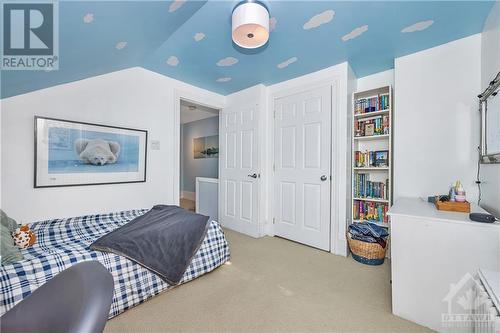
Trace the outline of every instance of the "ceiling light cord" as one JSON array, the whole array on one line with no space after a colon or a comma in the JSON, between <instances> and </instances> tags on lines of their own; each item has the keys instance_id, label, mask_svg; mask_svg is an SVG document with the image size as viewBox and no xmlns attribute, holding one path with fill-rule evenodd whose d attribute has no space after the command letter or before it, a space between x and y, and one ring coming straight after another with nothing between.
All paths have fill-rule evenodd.
<instances>
[{"instance_id":1,"label":"ceiling light cord","mask_svg":"<svg viewBox=\"0 0 500 333\"><path fill-rule=\"evenodd\" d=\"M480 104L479 111L482 112L482 103L487 101L488 97L492 96L495 97L500 90L500 72L498 72L494 79L490 82L487 88L482 93L477 96L479 99ZM483 143L478 147L478 153L477 172L475 184L476 183L478 187L478 204L479 206L481 201L482 197L481 187L482 183L480 177L481 164L482 156L482 150L481 146Z\"/></svg>"},{"instance_id":2,"label":"ceiling light cord","mask_svg":"<svg viewBox=\"0 0 500 333\"><path fill-rule=\"evenodd\" d=\"M481 148L482 147L478 146L478 153L477 172L475 184L476 183L478 187L478 206L480 205L482 194L481 189L481 185L482 183L480 179L481 161Z\"/></svg>"}]
</instances>

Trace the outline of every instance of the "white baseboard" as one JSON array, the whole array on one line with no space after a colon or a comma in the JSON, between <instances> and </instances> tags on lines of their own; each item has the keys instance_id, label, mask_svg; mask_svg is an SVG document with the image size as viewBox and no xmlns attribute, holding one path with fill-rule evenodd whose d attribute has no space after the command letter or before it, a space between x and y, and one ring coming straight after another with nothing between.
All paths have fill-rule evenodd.
<instances>
[{"instance_id":1,"label":"white baseboard","mask_svg":"<svg viewBox=\"0 0 500 333\"><path fill-rule=\"evenodd\" d=\"M181 198L190 200L195 201L196 197L195 192L185 191L181 191Z\"/></svg>"},{"instance_id":2,"label":"white baseboard","mask_svg":"<svg viewBox=\"0 0 500 333\"><path fill-rule=\"evenodd\" d=\"M344 237L344 239L339 239L338 238L337 243L331 251L334 254L342 256L347 257L349 252L348 249L347 241Z\"/></svg>"}]
</instances>

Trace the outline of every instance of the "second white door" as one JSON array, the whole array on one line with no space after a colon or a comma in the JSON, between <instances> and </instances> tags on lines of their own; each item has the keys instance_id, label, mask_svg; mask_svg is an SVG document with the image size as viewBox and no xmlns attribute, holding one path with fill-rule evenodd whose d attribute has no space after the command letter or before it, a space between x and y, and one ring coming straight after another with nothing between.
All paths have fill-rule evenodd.
<instances>
[{"instance_id":1,"label":"second white door","mask_svg":"<svg viewBox=\"0 0 500 333\"><path fill-rule=\"evenodd\" d=\"M331 148L331 85L318 88L275 99L275 121L274 134L275 138L274 161L274 195L275 199L274 228L275 235L328 251L330 250L330 224Z\"/></svg>"}]
</instances>

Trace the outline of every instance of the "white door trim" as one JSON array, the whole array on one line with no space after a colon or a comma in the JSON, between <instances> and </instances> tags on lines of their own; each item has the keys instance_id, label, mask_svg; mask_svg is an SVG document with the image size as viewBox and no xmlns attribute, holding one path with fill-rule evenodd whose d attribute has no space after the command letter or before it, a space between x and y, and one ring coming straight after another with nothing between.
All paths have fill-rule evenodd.
<instances>
[{"instance_id":1,"label":"white door trim","mask_svg":"<svg viewBox=\"0 0 500 333\"><path fill-rule=\"evenodd\" d=\"M345 233L341 231L341 225L347 226L347 201L351 198L347 193L351 193L351 182L346 180L347 174L347 166L351 164L351 145L347 145L348 136L344 130L350 126L350 118L343 119L342 106L343 101L342 98L347 99L347 96L342 97L340 93L341 91L341 80L338 80L332 84L331 94L332 102L332 115L331 120L332 136L331 134L332 142L331 164L332 172L331 203L331 252L337 254L346 256L346 237Z\"/></svg>"},{"instance_id":2,"label":"white door trim","mask_svg":"<svg viewBox=\"0 0 500 333\"><path fill-rule=\"evenodd\" d=\"M311 83L280 90L269 94L268 103L268 120L271 125L268 130L269 152L268 159L270 162L267 167L268 171L271 176L270 183L274 184L274 174L273 170L274 156L274 128L275 124L274 115L274 110L275 100L284 97L297 93L321 87L327 85L331 85L332 89L332 101L331 105L332 109L331 124L332 132L331 139L332 141L331 146L332 150L331 157L331 173L332 177L330 198L331 202L330 237L331 235L330 251L332 253L346 256L346 243L345 234L339 231L341 225L347 225L346 206L347 199L346 194L346 189L350 189L350 183L345 185L345 178L342 182L343 172L347 167L347 163L350 163L350 157L346 160L341 156L350 156L350 152L345 145L341 145L347 138L345 131L349 119L343 119L342 106L346 101L347 97L340 94L342 90L342 78L336 74L325 80L316 80ZM269 213L272 222L275 213L274 188L272 184L269 188ZM267 235L274 236L274 227L271 222L266 230Z\"/></svg>"},{"instance_id":3,"label":"white door trim","mask_svg":"<svg viewBox=\"0 0 500 333\"><path fill-rule=\"evenodd\" d=\"M204 106L220 110L224 107L224 103L214 100L203 94L194 92L190 92L179 89L174 89L173 103L174 117L173 124L171 129L174 137L173 144L173 187L172 189L173 193L172 197L174 201L173 204L178 205L180 204L180 144L181 140L180 135L180 105L181 99L195 103Z\"/></svg>"}]
</instances>

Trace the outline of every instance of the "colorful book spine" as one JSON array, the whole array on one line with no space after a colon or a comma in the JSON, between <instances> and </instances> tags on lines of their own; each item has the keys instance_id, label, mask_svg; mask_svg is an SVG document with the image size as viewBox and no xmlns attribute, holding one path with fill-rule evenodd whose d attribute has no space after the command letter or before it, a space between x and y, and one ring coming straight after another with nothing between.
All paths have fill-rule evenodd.
<instances>
[{"instance_id":1,"label":"colorful book spine","mask_svg":"<svg viewBox=\"0 0 500 333\"><path fill-rule=\"evenodd\" d=\"M389 94L384 94L380 95L371 97L358 99L354 101L355 107L355 114L362 114L379 111L383 110L387 110L389 107Z\"/></svg>"},{"instance_id":2,"label":"colorful book spine","mask_svg":"<svg viewBox=\"0 0 500 333\"><path fill-rule=\"evenodd\" d=\"M374 117L357 120L354 123L354 132L356 137L365 136L370 136L388 134L390 133L389 128L389 118L387 114L382 116L374 116Z\"/></svg>"},{"instance_id":3,"label":"colorful book spine","mask_svg":"<svg viewBox=\"0 0 500 333\"><path fill-rule=\"evenodd\" d=\"M353 220L362 221L382 223L388 223L388 215L387 217L388 206L386 203L364 202L355 199L353 207Z\"/></svg>"},{"instance_id":4,"label":"colorful book spine","mask_svg":"<svg viewBox=\"0 0 500 333\"><path fill-rule=\"evenodd\" d=\"M369 180L369 174L363 173L355 173L353 181L353 192L355 198L366 198L375 199L388 200L388 193L386 189L388 188L388 179L384 182L374 182Z\"/></svg>"},{"instance_id":5,"label":"colorful book spine","mask_svg":"<svg viewBox=\"0 0 500 333\"><path fill-rule=\"evenodd\" d=\"M355 167L371 167L375 166L376 158L375 151L365 151L367 152L356 151L355 154Z\"/></svg>"}]
</instances>

